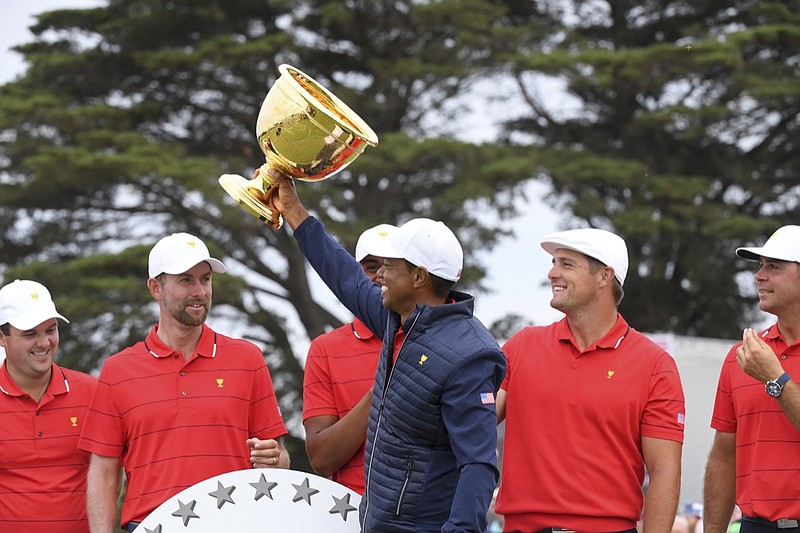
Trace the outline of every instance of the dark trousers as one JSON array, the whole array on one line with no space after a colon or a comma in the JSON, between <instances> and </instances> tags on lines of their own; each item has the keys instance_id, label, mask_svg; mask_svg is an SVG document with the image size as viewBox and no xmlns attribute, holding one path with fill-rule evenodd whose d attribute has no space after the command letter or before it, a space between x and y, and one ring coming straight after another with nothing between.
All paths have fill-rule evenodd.
<instances>
[{"instance_id":1,"label":"dark trousers","mask_svg":"<svg viewBox=\"0 0 800 533\"><path fill-rule=\"evenodd\" d=\"M740 533L777 533L781 532L792 533L800 533L800 527L779 528L777 523L764 520L759 518L749 517L743 517L741 524Z\"/></svg>"},{"instance_id":2,"label":"dark trousers","mask_svg":"<svg viewBox=\"0 0 800 533\"><path fill-rule=\"evenodd\" d=\"M125 530L130 533L131 533L139 526L140 522L135 522L131 521L126 525Z\"/></svg>"}]
</instances>

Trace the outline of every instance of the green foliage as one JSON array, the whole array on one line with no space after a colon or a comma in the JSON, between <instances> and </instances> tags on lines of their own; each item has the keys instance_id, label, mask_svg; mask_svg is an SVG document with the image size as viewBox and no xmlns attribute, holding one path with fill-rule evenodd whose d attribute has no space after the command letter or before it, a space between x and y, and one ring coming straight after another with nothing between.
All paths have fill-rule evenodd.
<instances>
[{"instance_id":1,"label":"green foliage","mask_svg":"<svg viewBox=\"0 0 800 533\"><path fill-rule=\"evenodd\" d=\"M509 65L531 105L528 113L506 124L508 138L523 132L534 147L544 148L540 167L551 180L555 195L574 215L573 226L589 225L615 230L627 240L631 263L621 310L639 330L737 339L742 327L753 325L756 315L752 298L752 265L736 258L733 250L744 243L761 242L778 226L795 222L800 195L800 165L794 140L800 127L800 85L797 59L800 54L800 2L736 2L602 2L574 2L580 17L553 11L564 31L554 36L551 50L541 53L530 46L519 46L530 51L510 58ZM573 111L561 112L544 107L526 80L541 74L562 78L576 103Z\"/></svg>"}]
</instances>

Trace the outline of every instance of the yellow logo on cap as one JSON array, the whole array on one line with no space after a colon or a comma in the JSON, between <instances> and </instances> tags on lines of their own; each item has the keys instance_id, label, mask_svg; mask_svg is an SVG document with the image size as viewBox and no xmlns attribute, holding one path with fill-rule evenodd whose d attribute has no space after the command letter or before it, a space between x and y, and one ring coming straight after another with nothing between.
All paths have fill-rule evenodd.
<instances>
[{"instance_id":1,"label":"yellow logo on cap","mask_svg":"<svg viewBox=\"0 0 800 533\"><path fill-rule=\"evenodd\" d=\"M218 388L223 388L224 380L224 379L217 378L216 381Z\"/></svg>"},{"instance_id":2,"label":"yellow logo on cap","mask_svg":"<svg viewBox=\"0 0 800 533\"><path fill-rule=\"evenodd\" d=\"M188 241L187 240L187 245L191 247L195 247L196 245L196 241L192 240Z\"/></svg>"},{"instance_id":3,"label":"yellow logo on cap","mask_svg":"<svg viewBox=\"0 0 800 533\"><path fill-rule=\"evenodd\" d=\"M70 417L70 420L72 427L76 427L78 426L77 421L78 421L78 417L72 416L74 417Z\"/></svg>"},{"instance_id":4,"label":"yellow logo on cap","mask_svg":"<svg viewBox=\"0 0 800 533\"><path fill-rule=\"evenodd\" d=\"M613 370L609 370L607 373L607 379L611 379L612 377L615 373Z\"/></svg>"},{"instance_id":5,"label":"yellow logo on cap","mask_svg":"<svg viewBox=\"0 0 800 533\"><path fill-rule=\"evenodd\" d=\"M388 232L386 231L382 231L377 234L381 237L384 238L388 236Z\"/></svg>"},{"instance_id":6,"label":"yellow logo on cap","mask_svg":"<svg viewBox=\"0 0 800 533\"><path fill-rule=\"evenodd\" d=\"M38 302L39 298L39 296L38 292L35 292L30 294L31 299L35 301L36 302Z\"/></svg>"}]
</instances>

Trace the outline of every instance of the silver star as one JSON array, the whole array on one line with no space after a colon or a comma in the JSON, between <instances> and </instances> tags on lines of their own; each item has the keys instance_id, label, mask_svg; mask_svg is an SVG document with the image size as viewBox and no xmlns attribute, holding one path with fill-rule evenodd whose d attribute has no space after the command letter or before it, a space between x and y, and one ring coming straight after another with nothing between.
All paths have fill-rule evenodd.
<instances>
[{"instance_id":1,"label":"silver star","mask_svg":"<svg viewBox=\"0 0 800 533\"><path fill-rule=\"evenodd\" d=\"M311 496L319 492L320 491L316 489L310 488L309 483L309 478L306 477L301 485L292 484L297 491L292 501L297 502L301 500L305 500L311 506Z\"/></svg>"},{"instance_id":2,"label":"silver star","mask_svg":"<svg viewBox=\"0 0 800 533\"><path fill-rule=\"evenodd\" d=\"M332 495L332 497L335 503L334 507L330 509L329 514L333 514L340 513L340 514L345 522L347 519L347 513L353 511L357 510L355 507L349 504L351 494L347 493L343 498L338 498Z\"/></svg>"},{"instance_id":3,"label":"silver star","mask_svg":"<svg viewBox=\"0 0 800 533\"><path fill-rule=\"evenodd\" d=\"M200 518L193 510L196 504L196 500L193 500L187 504L185 504L178 500L179 508L178 510L172 513L172 516L180 517L183 521L183 525L187 526L191 518Z\"/></svg>"},{"instance_id":4,"label":"silver star","mask_svg":"<svg viewBox=\"0 0 800 533\"><path fill-rule=\"evenodd\" d=\"M219 509L225 504L223 503L229 502L235 505L235 503L231 496L236 487L233 485L228 487L224 487L220 481L217 481L218 488L214 491L210 492L209 495L217 499L217 508Z\"/></svg>"},{"instance_id":5,"label":"silver star","mask_svg":"<svg viewBox=\"0 0 800 533\"><path fill-rule=\"evenodd\" d=\"M155 530L151 530L145 527L145 533L162 533L162 526L159 524L156 528Z\"/></svg>"},{"instance_id":6,"label":"silver star","mask_svg":"<svg viewBox=\"0 0 800 533\"><path fill-rule=\"evenodd\" d=\"M265 495L272 499L271 490L277 486L277 482L267 482L264 474L262 473L258 482L256 483L250 483L251 486L256 489L256 493L254 498L256 501Z\"/></svg>"}]
</instances>

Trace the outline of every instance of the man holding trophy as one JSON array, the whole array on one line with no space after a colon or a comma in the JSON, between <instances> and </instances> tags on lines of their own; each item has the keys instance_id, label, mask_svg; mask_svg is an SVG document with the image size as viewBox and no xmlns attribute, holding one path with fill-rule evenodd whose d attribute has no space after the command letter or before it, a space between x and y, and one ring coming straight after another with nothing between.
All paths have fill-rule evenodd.
<instances>
[{"instance_id":1,"label":"man holding trophy","mask_svg":"<svg viewBox=\"0 0 800 533\"><path fill-rule=\"evenodd\" d=\"M473 314L474 297L450 290L462 272L462 249L454 234L442 223L426 219L412 219L390 235L380 255L384 257L382 285L378 287L363 273L358 262L325 231L324 225L304 209L291 182L277 171L269 171L279 186L273 205L292 229L304 255L341 302L379 337L384 339L371 401L365 461L366 488L359 511L363 532L483 532L486 528L486 514L499 476L496 465L496 421L495 396L505 373L505 358L493 337Z\"/></svg>"},{"instance_id":2,"label":"man holding trophy","mask_svg":"<svg viewBox=\"0 0 800 533\"><path fill-rule=\"evenodd\" d=\"M220 185L252 215L278 229L284 220L291 227L304 255L336 297L383 342L371 398L365 457L365 490L359 510L361 528L364 533L381 532L479 533L485 531L487 512L498 477L495 397L505 373L505 356L490 333L473 314L474 297L451 289L461 276L464 255L456 236L442 223L427 219L413 219L391 233L372 254L383 258L380 287L372 282L358 263L301 204L291 178L314 182L342 170L369 145L377 145L377 136L357 114L315 81L294 67L281 65L281 76L265 98L257 120L256 135L267 162L249 180L229 173L220 177Z\"/></svg>"}]
</instances>

